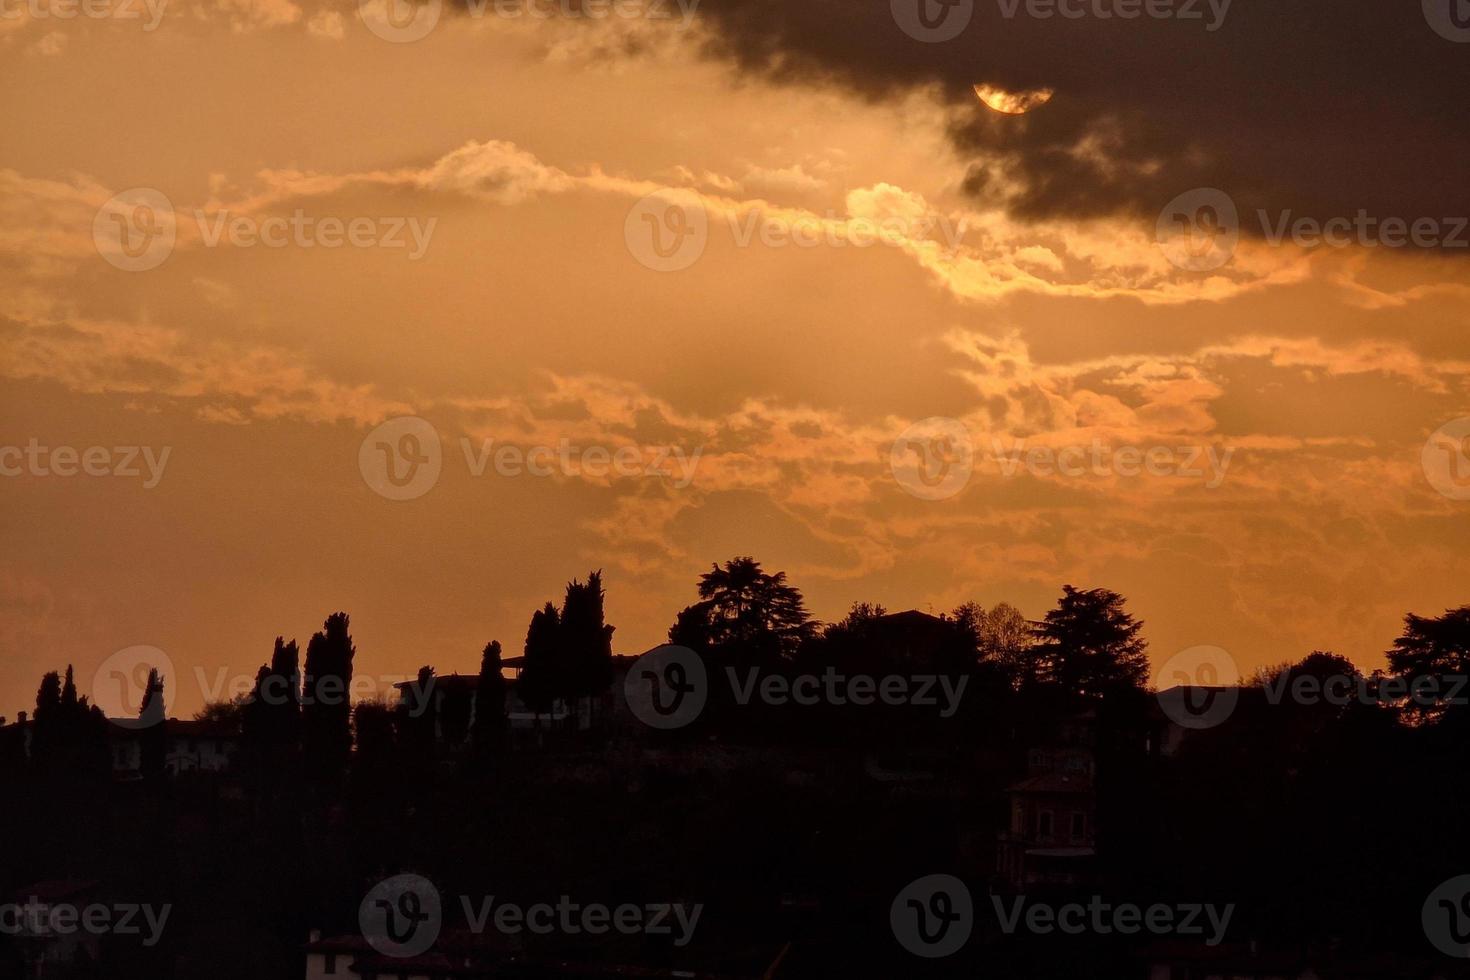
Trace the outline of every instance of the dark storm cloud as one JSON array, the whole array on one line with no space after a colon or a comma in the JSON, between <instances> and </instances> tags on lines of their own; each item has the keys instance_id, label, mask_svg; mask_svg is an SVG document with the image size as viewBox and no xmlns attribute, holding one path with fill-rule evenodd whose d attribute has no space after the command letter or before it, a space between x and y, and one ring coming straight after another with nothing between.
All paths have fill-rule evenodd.
<instances>
[{"instance_id":1,"label":"dark storm cloud","mask_svg":"<svg viewBox=\"0 0 1470 980\"><path fill-rule=\"evenodd\" d=\"M1470 43L1454 43L1434 31L1419 3L1372 0L1234 0L1221 18L1206 0L1175 0L1176 10L1187 3L1195 18L1100 18L1095 10L1115 11L1119 0L1065 0L1085 16L1036 18L1005 0L974 0L973 18L956 39L935 43L914 40L898 27L888 0L702 0L698 17L715 32L713 55L734 61L743 72L791 83L833 82L871 99L884 99L916 85L937 84L950 101L976 107L950 134L957 148L977 160L1000 156L1004 181L1019 181L1024 188L1009 206L1023 216L1086 216L1121 212L1153 217L1164 203L1186 189L1210 185L1227 191L1240 207L1243 230L1259 232L1255 209L1315 216L1444 217L1470 214L1466 175L1470 82ZM1025 116L1005 116L980 107L970 87L979 81L1015 90L1051 86L1057 93L1049 104ZM965 187L980 198L995 198L998 184L974 167Z\"/></svg>"}]
</instances>

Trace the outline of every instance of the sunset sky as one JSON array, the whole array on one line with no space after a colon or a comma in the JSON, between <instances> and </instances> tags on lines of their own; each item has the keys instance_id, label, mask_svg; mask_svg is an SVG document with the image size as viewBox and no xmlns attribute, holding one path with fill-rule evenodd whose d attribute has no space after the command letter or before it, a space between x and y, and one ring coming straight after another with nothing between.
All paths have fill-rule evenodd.
<instances>
[{"instance_id":1,"label":"sunset sky","mask_svg":"<svg viewBox=\"0 0 1470 980\"><path fill-rule=\"evenodd\" d=\"M168 654L170 713L187 718L206 698L197 677L252 677L278 634L304 641L336 609L351 613L358 674L392 681L425 665L472 673L489 638L519 654L531 612L600 567L618 654L657 645L711 563L747 553L790 576L819 620L839 619L854 599L933 611L1006 600L1039 619L1067 583L1116 589L1144 623L1155 665L1195 644L1224 647L1244 671L1328 648L1375 669L1404 616L1470 603L1470 494L1435 489L1431 435L1448 424L1444 452L1470 431L1470 260L1464 114L1470 46L1419 4L1237 3L1199 18L1040 17L982 0L957 38L918 40L900 27L902 0L670 0L617 17L604 5L443 9L420 40L391 39L410 11L293 0L169 0L155 23L142 0L126 0L138 16L58 17L43 0L0 2L0 447L144 447L163 465L153 486L139 451L140 476L62 475L0 454L5 548L0 549L0 715L31 709L41 673L75 663L82 692L114 652L145 644ZM381 422L420 417L442 443L438 481L411 499L389 499L366 474ZM475 473L469 446L626 449L640 464L613 474L589 456L548 476ZM1162 448L1204 472L1059 472L1004 455L1019 450ZM1238 241L1212 269L1208 250L1159 242L1171 203L1196 216L1202 187L1238 209ZM1433 222L1435 242L1270 240L1281 223L1359 216ZM970 441L939 447L974 470L936 491L903 464L935 430ZM137 219L174 236L154 267L133 269L107 236ZM218 231L226 218L277 230L299 224L274 246ZM663 256L649 238L684 229L703 251ZM361 244L331 243L326 217L361 224Z\"/></svg>"}]
</instances>

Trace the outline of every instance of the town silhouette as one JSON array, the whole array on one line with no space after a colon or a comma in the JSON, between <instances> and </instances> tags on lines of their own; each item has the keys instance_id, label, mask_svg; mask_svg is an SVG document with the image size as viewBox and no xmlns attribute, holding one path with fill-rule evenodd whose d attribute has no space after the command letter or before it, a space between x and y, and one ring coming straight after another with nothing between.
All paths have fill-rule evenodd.
<instances>
[{"instance_id":1,"label":"town silhouette","mask_svg":"<svg viewBox=\"0 0 1470 980\"><path fill-rule=\"evenodd\" d=\"M1281 665L1236 679L1210 648L1168 660L1152 678L1145 626L1110 589L1063 586L1053 608L1033 621L1011 605L967 603L941 615L856 601L840 622L817 624L795 584L748 556L712 564L671 619L667 644L636 655L615 653L616 587L595 570L531 613L524 638L487 639L475 675L414 663L392 697L352 701L355 646L347 613L334 611L308 640L267 640L251 692L181 719L168 715L172 678L152 668L140 683L136 717L109 718L80 691L71 666L40 678L34 709L0 727L1 894L13 904L0 941L0 976L20 978L663 977L1033 976L1038 977L1450 977L1470 974L1470 878L1470 742L1470 607L1406 617L1383 670L1367 675L1331 651L1284 652ZM77 927L91 913L114 915L110 930Z\"/></svg>"}]
</instances>

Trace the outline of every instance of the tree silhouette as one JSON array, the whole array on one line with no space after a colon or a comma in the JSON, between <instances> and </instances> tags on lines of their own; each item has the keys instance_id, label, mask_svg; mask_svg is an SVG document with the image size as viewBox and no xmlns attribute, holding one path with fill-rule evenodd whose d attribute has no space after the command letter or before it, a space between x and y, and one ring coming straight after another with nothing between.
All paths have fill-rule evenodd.
<instances>
[{"instance_id":1,"label":"tree silhouette","mask_svg":"<svg viewBox=\"0 0 1470 980\"><path fill-rule=\"evenodd\" d=\"M1065 584L1057 607L1048 612L1036 631L1047 679L1057 684L1066 692L1085 697L1099 695L1115 687L1143 688L1148 679L1147 643L1139 634L1143 625L1124 610L1124 597L1107 589L1080 590Z\"/></svg>"},{"instance_id":2,"label":"tree silhouette","mask_svg":"<svg viewBox=\"0 0 1470 980\"><path fill-rule=\"evenodd\" d=\"M86 697L78 697L72 665L68 665L64 679L56 672L46 672L38 689L30 755L33 769L43 780L59 785L64 784L94 783L107 779L111 768L108 723L101 710L90 705Z\"/></svg>"},{"instance_id":3,"label":"tree silhouette","mask_svg":"<svg viewBox=\"0 0 1470 980\"><path fill-rule=\"evenodd\" d=\"M493 754L503 746L506 726L506 695L507 685L502 672L501 644L493 640L484 647L476 688L472 743L476 751L484 755Z\"/></svg>"},{"instance_id":4,"label":"tree silhouette","mask_svg":"<svg viewBox=\"0 0 1470 980\"><path fill-rule=\"evenodd\" d=\"M353 765L353 781L361 797L369 796L375 791L380 791L382 781L393 774L397 761L397 746L393 710L382 700L360 702L353 708L353 725L355 744L355 753Z\"/></svg>"},{"instance_id":5,"label":"tree silhouette","mask_svg":"<svg viewBox=\"0 0 1470 980\"><path fill-rule=\"evenodd\" d=\"M1406 615L1403 634L1394 640L1393 649L1386 654L1390 669L1396 674L1410 679L1425 678L1439 682L1439 690L1444 691L1443 679L1450 676L1463 677L1470 673L1470 605L1447 610L1440 617L1422 617L1411 613ZM1409 706L1422 714L1435 714L1442 708L1431 699L1412 698Z\"/></svg>"},{"instance_id":6,"label":"tree silhouette","mask_svg":"<svg viewBox=\"0 0 1470 980\"><path fill-rule=\"evenodd\" d=\"M60 698L60 704L63 716L74 718L79 704L79 700L74 678L74 669L69 663L66 669L64 682Z\"/></svg>"},{"instance_id":7,"label":"tree silhouette","mask_svg":"<svg viewBox=\"0 0 1470 980\"><path fill-rule=\"evenodd\" d=\"M869 623L887 615L887 610L882 604L863 602L854 602L845 618L837 623L829 625L825 632L830 633L836 630L855 630L860 629Z\"/></svg>"},{"instance_id":8,"label":"tree silhouette","mask_svg":"<svg viewBox=\"0 0 1470 980\"><path fill-rule=\"evenodd\" d=\"M736 557L721 566L716 564L702 576L698 588L700 601L682 610L669 632L670 642L697 650L713 652L729 661L754 663L771 662L792 657L803 642L815 635L817 624L811 619L799 590L787 584L785 572L766 573L754 557Z\"/></svg>"},{"instance_id":9,"label":"tree silhouette","mask_svg":"<svg viewBox=\"0 0 1470 980\"><path fill-rule=\"evenodd\" d=\"M524 665L515 690L520 698L537 716L550 711L558 694L561 659L560 616L555 606L549 602L543 608L534 613L529 625L524 648Z\"/></svg>"},{"instance_id":10,"label":"tree silhouette","mask_svg":"<svg viewBox=\"0 0 1470 980\"><path fill-rule=\"evenodd\" d=\"M44 674L37 694L35 710L33 717L33 732L31 750L31 758L39 773L51 771L58 763L64 737L64 725L62 707L62 684L60 675L55 671Z\"/></svg>"},{"instance_id":11,"label":"tree silhouette","mask_svg":"<svg viewBox=\"0 0 1470 980\"><path fill-rule=\"evenodd\" d=\"M353 716L355 743L358 763L384 760L391 756L395 741L392 710L383 701L363 701L354 707Z\"/></svg>"},{"instance_id":12,"label":"tree silhouette","mask_svg":"<svg viewBox=\"0 0 1470 980\"><path fill-rule=\"evenodd\" d=\"M322 631L315 633L308 644L303 678L302 717L304 760L310 774L320 781L335 781L345 774L350 761L352 744L350 694L355 647L351 639L349 616L344 612L337 612L327 617Z\"/></svg>"},{"instance_id":13,"label":"tree silhouette","mask_svg":"<svg viewBox=\"0 0 1470 980\"><path fill-rule=\"evenodd\" d=\"M149 673L139 713L139 721L142 729L140 739L142 776L149 782L157 782L165 776L167 762L166 710L163 678L154 667Z\"/></svg>"},{"instance_id":14,"label":"tree silhouette","mask_svg":"<svg viewBox=\"0 0 1470 980\"><path fill-rule=\"evenodd\" d=\"M560 642L566 675L558 693L571 698L590 697L599 694L611 684L613 676L611 638L615 628L605 624L604 605L605 594L601 582L601 571L589 573L587 584L574 580L568 584L560 617Z\"/></svg>"},{"instance_id":15,"label":"tree silhouette","mask_svg":"<svg viewBox=\"0 0 1470 980\"><path fill-rule=\"evenodd\" d=\"M287 642L281 637L276 637L270 663L259 668L254 687L241 711L243 757L246 765L268 786L294 779L298 768L301 720L299 650L296 641Z\"/></svg>"},{"instance_id":16,"label":"tree silhouette","mask_svg":"<svg viewBox=\"0 0 1470 980\"><path fill-rule=\"evenodd\" d=\"M1000 668L1010 680L1013 688L1020 689L1032 686L1040 680L1042 665L1038 660L1034 627L1017 608L1002 601L979 616L977 624L977 651L979 658Z\"/></svg>"},{"instance_id":17,"label":"tree silhouette","mask_svg":"<svg viewBox=\"0 0 1470 980\"><path fill-rule=\"evenodd\" d=\"M250 698L250 694L242 694L228 700L210 702L194 714L193 720L226 726L239 730L242 724L243 715Z\"/></svg>"}]
</instances>

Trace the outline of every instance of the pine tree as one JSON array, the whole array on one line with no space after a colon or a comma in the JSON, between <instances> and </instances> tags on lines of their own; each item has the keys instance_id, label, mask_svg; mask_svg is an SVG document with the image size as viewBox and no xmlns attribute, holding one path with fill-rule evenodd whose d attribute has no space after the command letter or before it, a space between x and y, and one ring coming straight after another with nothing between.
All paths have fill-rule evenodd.
<instances>
[{"instance_id":1,"label":"pine tree","mask_svg":"<svg viewBox=\"0 0 1470 980\"><path fill-rule=\"evenodd\" d=\"M1148 680L1147 642L1139 635L1143 625L1125 611L1123 596L1106 589L1079 590L1066 584L1056 609L1048 612L1036 632L1040 647L1038 651L1048 679L1058 684L1064 691L1085 697L1099 695L1113 688L1126 687L1142 689Z\"/></svg>"},{"instance_id":2,"label":"pine tree","mask_svg":"<svg viewBox=\"0 0 1470 980\"><path fill-rule=\"evenodd\" d=\"M561 688L562 649L559 613L554 605L549 602L534 614L529 625L524 650L524 666L515 688L520 699L538 716L550 712Z\"/></svg>"},{"instance_id":3,"label":"pine tree","mask_svg":"<svg viewBox=\"0 0 1470 980\"><path fill-rule=\"evenodd\" d=\"M506 730L506 697L507 685L502 672L502 651L499 641L490 641L483 650L476 691L472 741L477 752L483 755L492 755L503 747Z\"/></svg>"},{"instance_id":4,"label":"pine tree","mask_svg":"<svg viewBox=\"0 0 1470 980\"><path fill-rule=\"evenodd\" d=\"M56 768L63 738L62 685L60 674L53 671L45 674L38 690L34 715L31 754L32 763L38 772L48 774Z\"/></svg>"},{"instance_id":5,"label":"pine tree","mask_svg":"<svg viewBox=\"0 0 1470 980\"><path fill-rule=\"evenodd\" d=\"M355 647L351 641L349 617L342 611L327 617L322 631L316 632L308 643L302 690L302 723L304 758L308 771L315 779L333 783L345 774L350 763L352 744L350 694Z\"/></svg>"},{"instance_id":6,"label":"pine tree","mask_svg":"<svg viewBox=\"0 0 1470 980\"><path fill-rule=\"evenodd\" d=\"M164 776L167 765L166 711L163 679L156 668L150 670L139 714L142 775L146 781L156 782Z\"/></svg>"},{"instance_id":7,"label":"pine tree","mask_svg":"<svg viewBox=\"0 0 1470 980\"><path fill-rule=\"evenodd\" d=\"M610 686L613 678L611 638L615 628L605 624L604 604L605 596L601 583L601 572L591 572L586 584L574 580L568 584L560 618L560 643L564 664L558 693L571 701L583 698L594 699Z\"/></svg>"},{"instance_id":8,"label":"pine tree","mask_svg":"<svg viewBox=\"0 0 1470 980\"><path fill-rule=\"evenodd\" d=\"M733 663L770 663L793 657L802 643L815 635L817 625L811 618L800 591L786 583L785 572L765 573L758 561L750 557L737 557L703 575L698 586L699 602L681 611L669 632L670 642L702 652L709 651Z\"/></svg>"},{"instance_id":9,"label":"pine tree","mask_svg":"<svg viewBox=\"0 0 1470 980\"><path fill-rule=\"evenodd\" d=\"M293 781L298 768L301 721L299 651L296 641L287 642L281 637L276 637L270 664L260 666L253 689L242 710L242 745L244 762L262 785L276 786Z\"/></svg>"}]
</instances>

